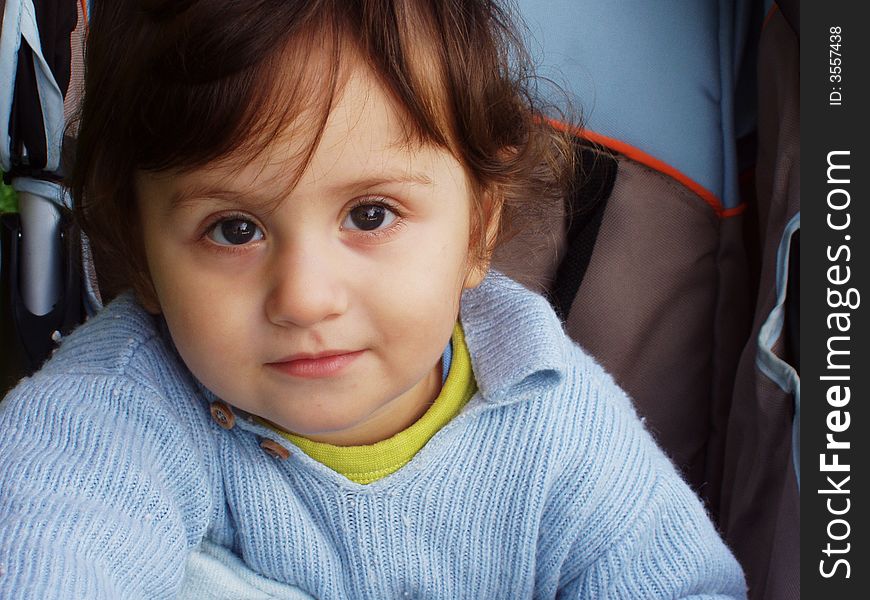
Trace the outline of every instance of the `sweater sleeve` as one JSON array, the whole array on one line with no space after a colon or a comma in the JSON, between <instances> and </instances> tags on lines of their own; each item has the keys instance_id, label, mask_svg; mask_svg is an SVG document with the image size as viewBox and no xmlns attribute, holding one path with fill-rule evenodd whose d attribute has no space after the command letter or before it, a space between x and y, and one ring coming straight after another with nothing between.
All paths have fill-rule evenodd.
<instances>
[{"instance_id":1,"label":"sweater sleeve","mask_svg":"<svg viewBox=\"0 0 870 600\"><path fill-rule=\"evenodd\" d=\"M583 394L569 394L583 411L572 421L580 423L558 462L562 465L553 488L546 527L562 533L554 544L561 566L556 572L555 595L559 598L597 598L639 600L644 599L723 598L746 599L746 589L742 570L710 520L702 504L643 425L627 395L600 369L591 366L581 378Z\"/></svg>"},{"instance_id":2,"label":"sweater sleeve","mask_svg":"<svg viewBox=\"0 0 870 600\"><path fill-rule=\"evenodd\" d=\"M210 515L210 490L196 440L173 412L171 403L148 388L116 375L38 374L18 386L0 405L0 598L172 598L181 583L189 548L202 538Z\"/></svg>"},{"instance_id":3,"label":"sweater sleeve","mask_svg":"<svg viewBox=\"0 0 870 600\"><path fill-rule=\"evenodd\" d=\"M598 559L560 585L558 598L599 598L635 600L694 599L746 599L746 591L742 570L709 521L700 503L686 485L675 475L660 479L644 507L624 529L619 538L608 541ZM568 560L584 555L587 550L580 541L571 548Z\"/></svg>"}]
</instances>

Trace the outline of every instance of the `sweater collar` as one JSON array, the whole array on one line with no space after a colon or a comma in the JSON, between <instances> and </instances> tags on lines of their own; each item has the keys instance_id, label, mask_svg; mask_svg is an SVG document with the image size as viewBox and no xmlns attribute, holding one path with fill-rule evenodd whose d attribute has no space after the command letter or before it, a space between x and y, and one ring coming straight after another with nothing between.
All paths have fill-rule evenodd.
<instances>
[{"instance_id":1,"label":"sweater collar","mask_svg":"<svg viewBox=\"0 0 870 600\"><path fill-rule=\"evenodd\" d=\"M460 319L465 333L475 379L483 399L489 403L504 404L520 400L528 395L558 384L562 381L571 350L560 321L545 298L525 288L499 272L491 270L478 288L463 291L460 308Z\"/></svg>"}]
</instances>

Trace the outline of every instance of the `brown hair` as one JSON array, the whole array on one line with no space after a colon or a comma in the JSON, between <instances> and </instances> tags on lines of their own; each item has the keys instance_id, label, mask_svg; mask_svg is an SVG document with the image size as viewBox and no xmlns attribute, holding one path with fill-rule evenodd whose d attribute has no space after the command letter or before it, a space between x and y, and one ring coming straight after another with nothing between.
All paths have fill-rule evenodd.
<instances>
[{"instance_id":1,"label":"brown hair","mask_svg":"<svg viewBox=\"0 0 870 600\"><path fill-rule=\"evenodd\" d=\"M572 171L570 141L546 122L534 98L530 62L508 9L490 0L115 0L95 3L87 45L85 94L80 114L76 158L70 181L78 221L90 240L105 300L130 286L140 292L150 289L137 214L134 182L136 171L189 170L215 161L254 157L303 112L312 129L311 143L296 168L300 175L314 150L340 86L341 53L350 47L366 61L407 114L409 140L447 147L467 171L476 199L471 231L478 257L487 258L493 249L482 247L483 191L494 190L502 208L499 241L516 231L521 221L560 201Z\"/></svg>"}]
</instances>

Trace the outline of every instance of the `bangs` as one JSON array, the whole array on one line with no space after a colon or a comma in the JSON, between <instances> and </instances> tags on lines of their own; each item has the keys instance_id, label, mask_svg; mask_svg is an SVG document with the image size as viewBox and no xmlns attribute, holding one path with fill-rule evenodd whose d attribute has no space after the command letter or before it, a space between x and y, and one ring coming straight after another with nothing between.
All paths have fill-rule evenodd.
<instances>
[{"instance_id":1,"label":"bangs","mask_svg":"<svg viewBox=\"0 0 870 600\"><path fill-rule=\"evenodd\" d=\"M461 154L456 144L441 52L436 49L437 34L432 19L421 13L416 3L397 3L392 15L365 8L365 3L315 2L259 1L272 6L269 11L247 7L243 13L252 17L228 28L226 16L196 14L195 5L177 14L165 8L152 14L161 42L143 53L136 103L139 107L126 129L131 136L121 143L135 150L133 169L156 172L170 170L183 173L213 163L240 168L261 154L279 137L290 136L295 154L288 158L287 170L298 180L318 145L330 113L354 65L370 67L394 101L401 116L407 145L431 143L448 148L461 162Z\"/></svg>"},{"instance_id":2,"label":"bangs","mask_svg":"<svg viewBox=\"0 0 870 600\"><path fill-rule=\"evenodd\" d=\"M216 39L213 44L204 44L184 27L178 38L167 40L168 47L152 55L145 68L150 84L141 87L140 109L130 124L130 147L136 149L133 168L148 171L190 171L208 164L219 163L243 166L265 151L280 136L291 135L298 152L290 159L289 170L302 171L316 147L341 86L343 47L334 15L327 13L290 21L295 28L283 32L283 38L263 56L250 47L250 37ZM208 22L197 21L197 27L209 31Z\"/></svg>"}]
</instances>

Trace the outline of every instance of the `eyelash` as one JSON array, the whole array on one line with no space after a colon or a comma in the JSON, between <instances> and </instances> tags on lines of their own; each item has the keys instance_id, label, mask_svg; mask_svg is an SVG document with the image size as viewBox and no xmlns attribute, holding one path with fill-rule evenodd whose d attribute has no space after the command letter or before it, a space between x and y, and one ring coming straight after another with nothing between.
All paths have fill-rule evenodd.
<instances>
[{"instance_id":1,"label":"eyelash","mask_svg":"<svg viewBox=\"0 0 870 600\"><path fill-rule=\"evenodd\" d=\"M398 232L406 225L403 213L394 203L389 201L384 196L365 196L352 203L344 213L342 221L356 208L369 205L380 206L394 213L396 218L387 228L369 231L357 230L352 230L356 236L361 236L373 241L383 241ZM217 225L223 221L236 219L250 221L262 231L266 231L259 223L248 214L240 212L229 212L220 214L207 221L198 236L199 241L218 251L234 254L242 252L248 248L249 244L235 245L223 245L209 240L209 234Z\"/></svg>"}]
</instances>

